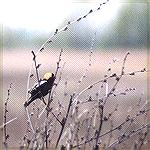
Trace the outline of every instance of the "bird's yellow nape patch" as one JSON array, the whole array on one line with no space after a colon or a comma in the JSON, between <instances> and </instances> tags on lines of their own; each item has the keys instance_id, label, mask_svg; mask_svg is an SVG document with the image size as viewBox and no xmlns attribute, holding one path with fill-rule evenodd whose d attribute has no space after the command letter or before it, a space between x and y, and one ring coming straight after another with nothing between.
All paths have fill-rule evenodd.
<instances>
[{"instance_id":1,"label":"bird's yellow nape patch","mask_svg":"<svg viewBox=\"0 0 150 150\"><path fill-rule=\"evenodd\" d=\"M52 73L49 72L45 74L43 79L47 80L51 78L52 77Z\"/></svg>"}]
</instances>

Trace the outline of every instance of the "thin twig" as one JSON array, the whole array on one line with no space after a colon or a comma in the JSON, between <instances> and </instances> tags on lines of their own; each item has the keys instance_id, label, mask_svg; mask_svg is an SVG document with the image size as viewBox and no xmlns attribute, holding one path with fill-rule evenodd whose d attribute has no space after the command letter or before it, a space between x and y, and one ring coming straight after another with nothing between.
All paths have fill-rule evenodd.
<instances>
[{"instance_id":1,"label":"thin twig","mask_svg":"<svg viewBox=\"0 0 150 150\"><path fill-rule=\"evenodd\" d=\"M31 129L34 135L35 131L32 124L30 115L28 109L28 108L25 109L27 116L28 120L27 120L29 123Z\"/></svg>"},{"instance_id":2,"label":"thin twig","mask_svg":"<svg viewBox=\"0 0 150 150\"><path fill-rule=\"evenodd\" d=\"M116 87L118 84L120 80L125 73L124 74L125 65L127 58L130 53L128 52L127 52L124 58L123 62L120 76L116 77L116 82L110 90L107 95L104 101L103 105L105 105L110 95L115 91Z\"/></svg>"},{"instance_id":3,"label":"thin twig","mask_svg":"<svg viewBox=\"0 0 150 150\"><path fill-rule=\"evenodd\" d=\"M95 145L94 150L97 150L98 144L99 139L102 128L103 122L104 106L102 105L101 104L99 101L99 111L100 117L99 115L100 119L99 126L97 133L96 131L96 141Z\"/></svg>"},{"instance_id":4,"label":"thin twig","mask_svg":"<svg viewBox=\"0 0 150 150\"><path fill-rule=\"evenodd\" d=\"M7 141L9 137L9 135L7 133L7 123L8 125L7 118L8 108L7 108L10 97L10 91L12 87L12 83L11 83L8 90L7 97L7 98L4 104L5 104L4 109L4 121L3 125L4 131L4 148L7 150L8 146Z\"/></svg>"},{"instance_id":5,"label":"thin twig","mask_svg":"<svg viewBox=\"0 0 150 150\"><path fill-rule=\"evenodd\" d=\"M114 131L118 130L124 126L124 125L130 121L134 121L136 117L138 117L144 114L149 111L150 111L150 109L146 110L141 111L140 109L138 113L137 111L137 115L136 113L133 117L126 119L120 124L112 129L108 131L107 131L99 136L99 138L103 137L109 134ZM84 145L85 142L88 143L96 139L98 137L93 136L95 137L92 137L92 138L88 140L83 143L81 143L78 145L73 146L73 148L75 148L79 146Z\"/></svg>"},{"instance_id":6,"label":"thin twig","mask_svg":"<svg viewBox=\"0 0 150 150\"><path fill-rule=\"evenodd\" d=\"M73 96L71 96L68 107L66 115L62 120L62 125L60 133L56 143L56 149L58 145L61 137L64 129L65 127L66 122L68 118L70 109L71 108L72 100Z\"/></svg>"},{"instance_id":7,"label":"thin twig","mask_svg":"<svg viewBox=\"0 0 150 150\"><path fill-rule=\"evenodd\" d=\"M5 127L8 123L9 124L17 119L17 117L14 118L8 121L4 124L0 126L0 129L4 128L4 125Z\"/></svg>"},{"instance_id":8,"label":"thin twig","mask_svg":"<svg viewBox=\"0 0 150 150\"><path fill-rule=\"evenodd\" d=\"M147 127L150 127L150 123L147 124L135 130L132 130L134 131L130 133L124 137L121 141L117 139L118 140L115 140L112 144L107 147L107 149L111 147L114 147L119 144L127 140L133 136L137 134L137 132L139 132L143 129Z\"/></svg>"},{"instance_id":9,"label":"thin twig","mask_svg":"<svg viewBox=\"0 0 150 150\"><path fill-rule=\"evenodd\" d=\"M144 137L140 138L140 141L139 150L141 150L142 147L147 136L148 136L148 132L147 130L144 134Z\"/></svg>"},{"instance_id":10,"label":"thin twig","mask_svg":"<svg viewBox=\"0 0 150 150\"><path fill-rule=\"evenodd\" d=\"M55 82L58 72L60 68L60 64L63 51L63 49L61 49L58 60L56 70L54 76L55 76L54 83ZM49 108L52 101L53 100L52 89L49 91L48 97L48 101L47 108ZM49 114L47 110L47 118ZM53 82L52 88L54 85L54 84Z\"/></svg>"}]
</instances>

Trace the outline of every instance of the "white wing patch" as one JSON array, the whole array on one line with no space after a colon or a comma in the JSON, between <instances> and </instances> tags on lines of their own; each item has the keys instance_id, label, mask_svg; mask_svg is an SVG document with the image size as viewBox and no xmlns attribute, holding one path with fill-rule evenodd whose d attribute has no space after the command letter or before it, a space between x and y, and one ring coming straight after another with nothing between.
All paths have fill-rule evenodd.
<instances>
[{"instance_id":1,"label":"white wing patch","mask_svg":"<svg viewBox=\"0 0 150 150\"><path fill-rule=\"evenodd\" d=\"M29 89L29 93L33 90L37 88L38 86L39 88L39 84L37 83L36 83L31 87L33 88ZM47 82L46 80L42 80L41 79L40 84L41 85Z\"/></svg>"}]
</instances>

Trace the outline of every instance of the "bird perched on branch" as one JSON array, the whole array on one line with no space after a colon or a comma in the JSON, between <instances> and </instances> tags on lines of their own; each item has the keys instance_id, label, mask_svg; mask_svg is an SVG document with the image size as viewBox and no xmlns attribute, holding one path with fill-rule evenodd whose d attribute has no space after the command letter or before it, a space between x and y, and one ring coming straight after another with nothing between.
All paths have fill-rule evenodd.
<instances>
[{"instance_id":1,"label":"bird perched on branch","mask_svg":"<svg viewBox=\"0 0 150 150\"><path fill-rule=\"evenodd\" d=\"M40 83L36 83L33 87L33 88L30 89L29 92L31 95L29 99L24 104L25 107L29 106L30 104L31 103L35 100L39 98L40 99L47 95L52 88L55 78L54 74L52 73L46 73L43 78L43 79L38 82Z\"/></svg>"}]
</instances>

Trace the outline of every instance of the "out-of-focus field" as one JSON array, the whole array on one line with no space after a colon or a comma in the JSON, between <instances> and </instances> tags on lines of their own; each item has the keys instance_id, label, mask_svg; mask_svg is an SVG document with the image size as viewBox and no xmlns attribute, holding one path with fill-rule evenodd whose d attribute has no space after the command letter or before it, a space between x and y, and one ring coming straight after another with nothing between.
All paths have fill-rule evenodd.
<instances>
[{"instance_id":1,"label":"out-of-focus field","mask_svg":"<svg viewBox=\"0 0 150 150\"><path fill-rule=\"evenodd\" d=\"M27 123L27 119L23 105L26 95L26 89L28 77L29 70L31 66L32 62L32 55L30 51L22 50L5 50L3 53L3 102L7 97L7 90L10 83L14 83L11 90L10 99L8 105L8 120L17 117L18 119L7 126L8 128L7 132L9 133L10 137L7 143L14 147L18 146L21 139L25 133ZM64 68L62 72L62 78L56 92L56 96L59 100L61 98L64 92L65 88L64 84L66 80L68 82L67 93L72 94L77 88L78 82L81 77L84 73L88 65L89 61L89 51L80 51L64 50L62 56L62 60L61 65L65 64ZM91 62L92 64L87 73L87 76L81 85L80 89L77 91L80 91L88 85L98 80L103 78L107 71L110 61L111 63L115 57L120 61L112 65L112 72L120 73L122 65L122 61L126 52L131 50L122 50L108 51L95 50L91 58ZM136 88L136 92L130 93L125 97L119 99L121 105L123 105L119 107L122 109L122 114L117 114L115 119L121 119L127 108L132 105L140 98L141 94L144 94L143 101L145 101L147 94L147 73L141 73L134 76L130 76L123 78L118 86L118 88L120 91L126 88ZM129 56L126 62L125 68L125 72L130 72L143 69L143 68L147 67L148 59L146 50L133 50ZM42 64L40 68L40 76L42 79L43 73L49 71L54 72L56 67L56 63L58 60L59 50L48 50L42 53L37 57L38 63ZM114 104L110 103L110 108ZM80 98L84 99L84 95ZM34 82L32 80L31 84Z\"/></svg>"}]
</instances>

